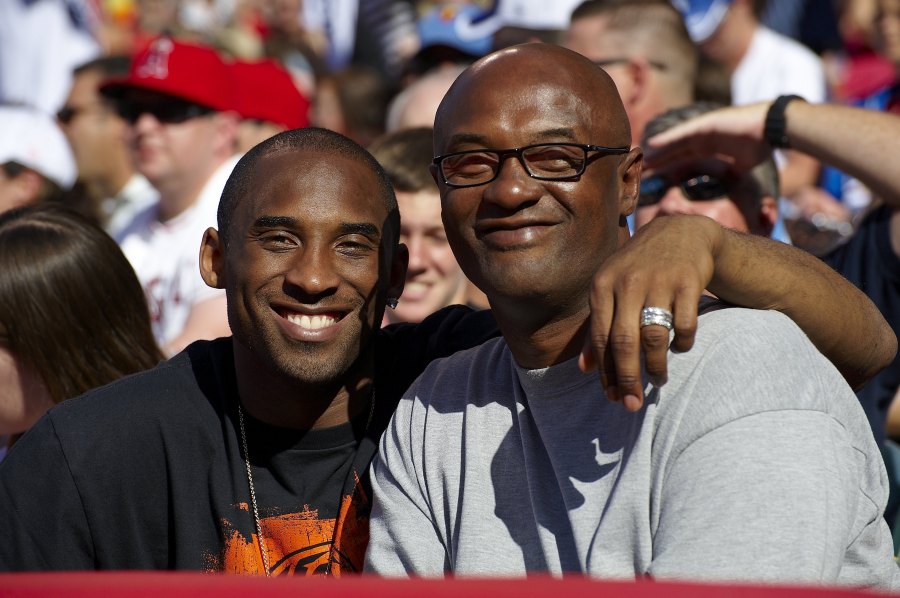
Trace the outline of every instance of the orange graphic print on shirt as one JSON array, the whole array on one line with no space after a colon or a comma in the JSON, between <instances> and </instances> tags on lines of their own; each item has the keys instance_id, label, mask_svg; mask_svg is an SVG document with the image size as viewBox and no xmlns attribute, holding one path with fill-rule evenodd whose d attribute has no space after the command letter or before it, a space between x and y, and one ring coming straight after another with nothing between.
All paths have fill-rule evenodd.
<instances>
[{"instance_id":1,"label":"orange graphic print on shirt","mask_svg":"<svg viewBox=\"0 0 900 598\"><path fill-rule=\"evenodd\" d=\"M271 575L310 575L327 573L334 576L361 571L368 538L370 504L361 487L357 475L354 493L342 497L337 519L319 519L317 510L306 505L298 512L262 517L260 521L264 537ZM223 555L211 565L210 570L239 574L264 574L260 546L255 528L249 538L229 522L223 521L223 530L226 534ZM237 508L249 512L248 504L242 503Z\"/></svg>"}]
</instances>

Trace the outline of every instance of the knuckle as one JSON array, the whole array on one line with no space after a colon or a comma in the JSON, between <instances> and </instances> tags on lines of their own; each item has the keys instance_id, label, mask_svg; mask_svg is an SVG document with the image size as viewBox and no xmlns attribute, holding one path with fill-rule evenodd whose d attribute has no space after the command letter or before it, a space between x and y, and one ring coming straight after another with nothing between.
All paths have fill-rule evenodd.
<instances>
[{"instance_id":1,"label":"knuckle","mask_svg":"<svg viewBox=\"0 0 900 598\"><path fill-rule=\"evenodd\" d=\"M630 335L624 334L618 334L610 337L609 341L609 345L614 351L619 352L632 350L636 344L635 338Z\"/></svg>"},{"instance_id":2,"label":"knuckle","mask_svg":"<svg viewBox=\"0 0 900 598\"><path fill-rule=\"evenodd\" d=\"M633 270L629 270L617 276L617 287L620 289L631 289L637 286L641 283L643 276L639 273Z\"/></svg>"},{"instance_id":3,"label":"knuckle","mask_svg":"<svg viewBox=\"0 0 900 598\"><path fill-rule=\"evenodd\" d=\"M609 342L609 338L608 334L601 332L597 332L591 331L589 335L590 343L596 347L605 347Z\"/></svg>"},{"instance_id":4,"label":"knuckle","mask_svg":"<svg viewBox=\"0 0 900 598\"><path fill-rule=\"evenodd\" d=\"M642 334L642 343L645 349L653 350L654 349L662 349L668 346L669 338L669 334L663 327L653 326L653 330L650 330L651 326L645 329Z\"/></svg>"},{"instance_id":5,"label":"knuckle","mask_svg":"<svg viewBox=\"0 0 900 598\"><path fill-rule=\"evenodd\" d=\"M633 388L639 386L641 381L639 377L634 374L630 372L623 373L621 371L618 375L618 386L626 388Z\"/></svg>"}]
</instances>

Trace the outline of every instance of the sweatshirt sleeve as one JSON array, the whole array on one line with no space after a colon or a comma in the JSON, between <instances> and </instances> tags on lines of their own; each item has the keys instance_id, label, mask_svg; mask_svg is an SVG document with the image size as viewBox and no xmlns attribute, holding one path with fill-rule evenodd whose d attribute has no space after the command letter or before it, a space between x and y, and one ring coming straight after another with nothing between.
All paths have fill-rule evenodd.
<instances>
[{"instance_id":1,"label":"sweatshirt sleeve","mask_svg":"<svg viewBox=\"0 0 900 598\"><path fill-rule=\"evenodd\" d=\"M791 580L817 583L838 580L852 529L859 508L876 517L876 504L860 493L855 474L863 457L847 442L846 431L832 417L817 411L787 410L759 413L730 422L702 436L681 453L668 472L650 572L655 577L768 581Z\"/></svg>"},{"instance_id":2,"label":"sweatshirt sleeve","mask_svg":"<svg viewBox=\"0 0 900 598\"><path fill-rule=\"evenodd\" d=\"M440 576L450 570L444 543L433 522L434 515L420 474L421 460L416 456L421 454L425 426L424 408L416 396L417 383L404 396L380 442L380 447L371 470L373 495L373 506L370 522L370 537L365 564L366 571L386 576Z\"/></svg>"},{"instance_id":3,"label":"sweatshirt sleeve","mask_svg":"<svg viewBox=\"0 0 900 598\"><path fill-rule=\"evenodd\" d=\"M656 484L658 523L655 527L650 572L653 577L731 580L895 586L897 579L890 534L882 515L887 498L886 473L868 423L852 391L831 364L817 351L796 326L780 314L727 310L707 315L706 351L684 389L683 412L661 400L661 412L670 407L660 422L673 449L665 455Z\"/></svg>"}]
</instances>

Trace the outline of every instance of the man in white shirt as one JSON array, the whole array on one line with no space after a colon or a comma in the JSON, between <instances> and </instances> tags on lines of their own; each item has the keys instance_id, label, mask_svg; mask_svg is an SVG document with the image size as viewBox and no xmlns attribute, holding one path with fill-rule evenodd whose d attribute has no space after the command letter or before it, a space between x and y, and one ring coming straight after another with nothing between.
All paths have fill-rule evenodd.
<instances>
[{"instance_id":1,"label":"man in white shirt","mask_svg":"<svg viewBox=\"0 0 900 598\"><path fill-rule=\"evenodd\" d=\"M158 202L137 214L117 239L137 272L147 296L157 340L167 353L173 354L195 340L229 334L224 293L206 286L199 275L198 257L201 238L206 228L215 224L218 201L225 182L238 158L235 154L239 118L234 111L233 89L227 67L214 50L161 37L155 40L135 58L127 78L108 81L101 86L101 93L117 100L119 114L129 123L127 139L138 172L147 178L159 194Z\"/></svg>"}]
</instances>

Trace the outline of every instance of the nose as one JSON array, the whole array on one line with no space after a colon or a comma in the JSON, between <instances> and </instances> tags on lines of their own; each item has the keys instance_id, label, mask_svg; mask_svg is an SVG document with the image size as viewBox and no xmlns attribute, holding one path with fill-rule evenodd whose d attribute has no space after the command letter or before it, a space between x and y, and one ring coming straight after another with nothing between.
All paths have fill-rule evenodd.
<instances>
[{"instance_id":1,"label":"nose","mask_svg":"<svg viewBox=\"0 0 900 598\"><path fill-rule=\"evenodd\" d=\"M404 237L403 241L407 246L409 257L407 272L407 277L420 273L427 269L427 265L426 244L422 234L418 233L413 233Z\"/></svg>"},{"instance_id":2,"label":"nose","mask_svg":"<svg viewBox=\"0 0 900 598\"><path fill-rule=\"evenodd\" d=\"M484 200L508 209L515 209L520 207L524 204L536 202L541 196L543 188L539 181L531 177L520 158L510 155L498 165L499 171L496 178L486 185L483 195Z\"/></svg>"},{"instance_id":3,"label":"nose","mask_svg":"<svg viewBox=\"0 0 900 598\"><path fill-rule=\"evenodd\" d=\"M307 247L301 251L297 251L288 264L284 276L286 293L304 301L314 301L320 296L333 294L340 284L340 279L333 253L323 248ZM291 289L296 289L292 294Z\"/></svg>"},{"instance_id":4,"label":"nose","mask_svg":"<svg viewBox=\"0 0 900 598\"><path fill-rule=\"evenodd\" d=\"M133 124L130 125L135 132L144 132L159 127L160 123L158 119L149 112L143 112L139 114Z\"/></svg>"}]
</instances>

